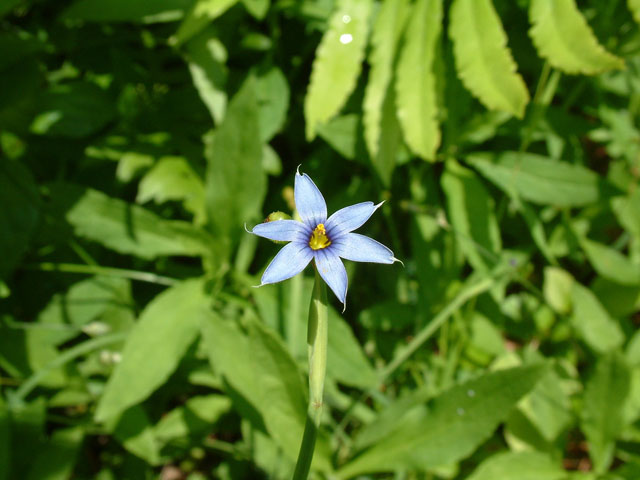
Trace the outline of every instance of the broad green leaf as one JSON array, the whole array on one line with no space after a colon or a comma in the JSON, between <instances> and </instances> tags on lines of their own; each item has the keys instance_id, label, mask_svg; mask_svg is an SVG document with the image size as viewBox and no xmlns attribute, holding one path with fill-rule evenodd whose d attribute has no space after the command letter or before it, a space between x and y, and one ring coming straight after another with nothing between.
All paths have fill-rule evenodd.
<instances>
[{"instance_id":1,"label":"broad green leaf","mask_svg":"<svg viewBox=\"0 0 640 480\"><path fill-rule=\"evenodd\" d=\"M172 443L183 438L204 436L210 432L214 423L231 408L231 401L227 396L215 395L199 396L191 397L185 404L175 408L161 418L154 428L155 437L163 444Z\"/></svg>"},{"instance_id":2,"label":"broad green leaf","mask_svg":"<svg viewBox=\"0 0 640 480\"><path fill-rule=\"evenodd\" d=\"M631 372L623 356L616 352L600 358L596 365L595 371L587 383L584 393L581 426L589 443L589 454L594 464L594 471L601 473L607 471L613 459L615 439L621 435L623 426L623 408L630 390Z\"/></svg>"},{"instance_id":3,"label":"broad green leaf","mask_svg":"<svg viewBox=\"0 0 640 480\"><path fill-rule=\"evenodd\" d=\"M7 278L20 261L28 246L32 234L37 224L39 216L39 195L35 184L28 170L19 162L6 159L1 159L0 164L0 209L0 231L4 232L0 237L0 251L4 253L0 257L0 280Z\"/></svg>"},{"instance_id":4,"label":"broad green leaf","mask_svg":"<svg viewBox=\"0 0 640 480\"><path fill-rule=\"evenodd\" d=\"M548 455L538 452L533 451L529 452L502 452L491 456L482 462L466 480L562 480L566 479L566 472L561 465L551 460Z\"/></svg>"},{"instance_id":5,"label":"broad green leaf","mask_svg":"<svg viewBox=\"0 0 640 480\"><path fill-rule=\"evenodd\" d=\"M63 18L68 19L98 22L129 22L150 23L175 21L183 17L185 11L194 0L111 0L107 2L100 0L78 0L63 13Z\"/></svg>"},{"instance_id":6,"label":"broad green leaf","mask_svg":"<svg viewBox=\"0 0 640 480\"><path fill-rule=\"evenodd\" d=\"M438 123L436 80L433 69L442 23L442 0L418 0L410 12L410 18L396 70L396 81L395 85L398 117L406 142L414 153L428 160L434 160L435 153L440 143L440 133Z\"/></svg>"},{"instance_id":7,"label":"broad green leaf","mask_svg":"<svg viewBox=\"0 0 640 480\"><path fill-rule=\"evenodd\" d=\"M640 0L627 0L627 5L632 14L632 15L634 19L637 23L640 23Z\"/></svg>"},{"instance_id":8,"label":"broad green leaf","mask_svg":"<svg viewBox=\"0 0 640 480\"><path fill-rule=\"evenodd\" d=\"M139 184L136 201L142 204L151 200L159 204L169 201L178 201L183 202L184 208L194 215L194 222L200 225L205 223L206 219L204 186L202 180L191 167L188 161L183 157L163 157L144 175Z\"/></svg>"},{"instance_id":9,"label":"broad green leaf","mask_svg":"<svg viewBox=\"0 0 640 480\"><path fill-rule=\"evenodd\" d=\"M605 245L583 238L580 243L594 269L603 277L623 285L628 285L635 286L640 285L640 266L633 264L626 256L614 249Z\"/></svg>"},{"instance_id":10,"label":"broad green leaf","mask_svg":"<svg viewBox=\"0 0 640 480\"><path fill-rule=\"evenodd\" d=\"M371 49L368 60L371 67L363 101L363 122L366 144L371 158L376 158L379 150L381 133L383 129L383 106L389 90L389 86L393 75L393 68L398 44L409 12L407 0L391 1L387 0L383 2L373 27L371 39Z\"/></svg>"},{"instance_id":11,"label":"broad green leaf","mask_svg":"<svg viewBox=\"0 0 640 480\"><path fill-rule=\"evenodd\" d=\"M225 64L227 59L227 52L225 47L219 39L213 36L213 32L208 30L192 39L186 46L184 55L187 61L194 85L216 124L220 124L224 117L227 106L227 95L225 88L227 77L227 69Z\"/></svg>"},{"instance_id":12,"label":"broad green leaf","mask_svg":"<svg viewBox=\"0 0 640 480\"><path fill-rule=\"evenodd\" d=\"M120 253L134 255L141 258L148 259L170 255L193 256L209 255L212 251L215 240L204 231L196 228L186 222L174 220L165 220L153 213L137 205L130 204L120 199L110 197L99 191L68 184L55 184L50 187L50 194L55 203L54 210L62 215L72 227L76 235L99 243Z\"/></svg>"},{"instance_id":13,"label":"broad green leaf","mask_svg":"<svg viewBox=\"0 0 640 480\"><path fill-rule=\"evenodd\" d=\"M11 445L10 424L9 411L1 394L0 397L0 480L7 480L10 478L11 458Z\"/></svg>"},{"instance_id":14,"label":"broad green leaf","mask_svg":"<svg viewBox=\"0 0 640 480\"><path fill-rule=\"evenodd\" d=\"M278 68L274 66L264 72L258 73L256 77L256 96L259 108L259 122L261 138L263 142L267 142L271 140L275 134L279 132L284 124L289 106L289 86L283 72Z\"/></svg>"},{"instance_id":15,"label":"broad green leaf","mask_svg":"<svg viewBox=\"0 0 640 480\"><path fill-rule=\"evenodd\" d=\"M577 333L591 348L600 353L608 352L620 346L624 341L624 335L619 325L615 319L611 318L596 297L589 289L574 281L572 288L572 297L573 311L571 317L571 321Z\"/></svg>"},{"instance_id":16,"label":"broad green leaf","mask_svg":"<svg viewBox=\"0 0 640 480\"><path fill-rule=\"evenodd\" d=\"M367 39L370 12L372 4L371 0L338 0L327 29L316 52L304 105L307 139L311 140L315 137L318 125L326 123L338 113L355 87L360 71Z\"/></svg>"},{"instance_id":17,"label":"broad green leaf","mask_svg":"<svg viewBox=\"0 0 640 480\"><path fill-rule=\"evenodd\" d=\"M11 480L16 479L26 478L34 463L34 453L45 445L45 428L47 412L47 404L45 396L39 396L32 401L27 403L11 402L11 397L7 398L11 429L11 439L10 446L28 446L28 448L11 448Z\"/></svg>"},{"instance_id":18,"label":"broad green leaf","mask_svg":"<svg viewBox=\"0 0 640 480\"><path fill-rule=\"evenodd\" d=\"M544 278L543 291L545 300L550 307L555 311L561 314L567 314L571 311L572 303L572 289L574 282L574 277L562 268L548 266L544 268Z\"/></svg>"},{"instance_id":19,"label":"broad green leaf","mask_svg":"<svg viewBox=\"0 0 640 480\"><path fill-rule=\"evenodd\" d=\"M361 132L360 117L356 114L349 114L335 117L324 124L318 125L317 130L318 135L330 145L333 149L344 157L352 160L356 158L358 143Z\"/></svg>"},{"instance_id":20,"label":"broad green leaf","mask_svg":"<svg viewBox=\"0 0 640 480\"><path fill-rule=\"evenodd\" d=\"M97 408L95 417L97 421L105 421L119 414L129 407L138 404L164 383L175 369L186 350L198 334L201 320L208 307L208 299L203 290L203 282L199 280L188 280L166 290L151 301L142 313L137 323L127 338L123 349L121 362L117 364L106 386Z\"/></svg>"},{"instance_id":21,"label":"broad green leaf","mask_svg":"<svg viewBox=\"0 0 640 480\"><path fill-rule=\"evenodd\" d=\"M453 42L457 73L465 86L489 109L506 111L522 119L529 98L527 87L522 78L517 72L517 66L507 45L507 38L499 17L494 8L491 0L455 0L451 7L450 16L449 36Z\"/></svg>"},{"instance_id":22,"label":"broad green leaf","mask_svg":"<svg viewBox=\"0 0 640 480\"><path fill-rule=\"evenodd\" d=\"M470 263L474 268L488 271L495 262L487 253L497 255L501 248L501 242L499 226L495 214L495 204L482 182L474 172L461 166L453 161L449 161L441 180L442 187L446 195L449 218L454 230L457 241Z\"/></svg>"},{"instance_id":23,"label":"broad green leaf","mask_svg":"<svg viewBox=\"0 0 640 480\"><path fill-rule=\"evenodd\" d=\"M196 0L185 16L176 33L170 40L171 44L180 45L187 41L207 27L214 20L223 14L230 8L236 4L240 0Z\"/></svg>"},{"instance_id":24,"label":"broad green leaf","mask_svg":"<svg viewBox=\"0 0 640 480\"><path fill-rule=\"evenodd\" d=\"M122 445L126 450L143 459L148 463L152 465L158 465L160 461L159 445L155 437L153 428L149 417L143 408L139 404L125 410L122 414L112 418L109 423L114 423L109 429L113 431L113 435Z\"/></svg>"},{"instance_id":25,"label":"broad green leaf","mask_svg":"<svg viewBox=\"0 0 640 480\"><path fill-rule=\"evenodd\" d=\"M207 158L206 196L209 219L218 234L228 236L232 241L245 232L242 227L246 222L259 215L267 188L266 175L262 168L262 143L260 139L257 98L255 92L255 80L250 77L231 101L223 122L215 132L206 149L205 154Z\"/></svg>"},{"instance_id":26,"label":"broad green leaf","mask_svg":"<svg viewBox=\"0 0 640 480\"><path fill-rule=\"evenodd\" d=\"M115 118L116 112L113 98L105 91L94 84L88 82L74 81L74 82L55 85L45 92L40 102L40 111L31 124L31 130L34 134L74 138L85 137L94 133L103 128Z\"/></svg>"},{"instance_id":27,"label":"broad green leaf","mask_svg":"<svg viewBox=\"0 0 640 480\"><path fill-rule=\"evenodd\" d=\"M270 0L242 0L243 4L249 13L257 19L261 21L265 17L270 5Z\"/></svg>"},{"instance_id":28,"label":"broad green leaf","mask_svg":"<svg viewBox=\"0 0 640 480\"><path fill-rule=\"evenodd\" d=\"M620 196L612 199L611 202L612 209L621 225L640 242L640 189L637 189L627 197Z\"/></svg>"},{"instance_id":29,"label":"broad green leaf","mask_svg":"<svg viewBox=\"0 0 640 480\"><path fill-rule=\"evenodd\" d=\"M585 19L578 9L574 0L532 0L530 4L529 16L532 26L529 33L540 56L548 61L552 66L570 74L580 74L593 75L607 70L624 68L624 60L608 52L599 43Z\"/></svg>"},{"instance_id":30,"label":"broad green leaf","mask_svg":"<svg viewBox=\"0 0 640 480\"><path fill-rule=\"evenodd\" d=\"M607 185L596 173L581 166L548 158L537 154L513 152L505 152L497 154L482 153L469 155L466 160L484 176L506 193L510 195L516 195L525 200L538 204L562 207L574 207L587 205L597 202L600 198Z\"/></svg>"},{"instance_id":31,"label":"broad green leaf","mask_svg":"<svg viewBox=\"0 0 640 480\"><path fill-rule=\"evenodd\" d=\"M548 371L546 365L532 365L489 373L449 389L434 399L429 409L423 407L422 415L411 422L403 423L395 432L391 433L343 467L338 472L341 477L348 478L367 473L392 471L398 469L417 468L427 470L456 462L468 456L483 442L492 435L497 426L505 419L518 400L533 388L541 377Z\"/></svg>"},{"instance_id":32,"label":"broad green leaf","mask_svg":"<svg viewBox=\"0 0 640 480\"><path fill-rule=\"evenodd\" d=\"M80 449L84 433L83 428L77 426L72 428L62 429L55 431L39 453L35 457L26 479L29 480L66 480L72 476L78 453Z\"/></svg>"}]
</instances>

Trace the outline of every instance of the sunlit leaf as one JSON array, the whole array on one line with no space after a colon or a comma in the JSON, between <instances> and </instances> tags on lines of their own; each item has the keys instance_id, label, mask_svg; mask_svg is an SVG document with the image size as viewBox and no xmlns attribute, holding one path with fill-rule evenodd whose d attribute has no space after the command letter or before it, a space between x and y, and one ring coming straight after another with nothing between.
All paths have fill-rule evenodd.
<instances>
[{"instance_id":1,"label":"sunlit leaf","mask_svg":"<svg viewBox=\"0 0 640 480\"><path fill-rule=\"evenodd\" d=\"M406 142L414 153L428 160L434 160L435 153L440 143L440 132L438 124L438 113L436 97L436 80L433 69L437 43L440 36L442 25L442 0L418 0L410 12L410 18L396 71L396 99L398 116Z\"/></svg>"},{"instance_id":2,"label":"sunlit leaf","mask_svg":"<svg viewBox=\"0 0 640 480\"><path fill-rule=\"evenodd\" d=\"M562 480L566 479L566 472L560 464L551 460L549 456L542 453L533 451L529 452L503 452L492 455L482 462L466 480Z\"/></svg>"},{"instance_id":3,"label":"sunlit leaf","mask_svg":"<svg viewBox=\"0 0 640 480\"><path fill-rule=\"evenodd\" d=\"M581 245L594 269L605 278L623 285L640 285L640 266L634 264L624 255L618 251L612 248L585 238L580 241Z\"/></svg>"},{"instance_id":4,"label":"sunlit leaf","mask_svg":"<svg viewBox=\"0 0 640 480\"><path fill-rule=\"evenodd\" d=\"M327 29L316 52L309 85L305 99L304 107L307 139L312 140L315 136L318 125L325 123L338 113L353 90L360 72L366 44L372 0L338 0Z\"/></svg>"},{"instance_id":5,"label":"sunlit leaf","mask_svg":"<svg viewBox=\"0 0 640 480\"><path fill-rule=\"evenodd\" d=\"M583 339L585 343L598 352L603 353L613 350L621 345L624 340L624 335L619 325L615 319L611 318L608 313L590 290L581 284L574 282L572 286L572 299L573 311L571 317L572 324L579 336Z\"/></svg>"},{"instance_id":6,"label":"sunlit leaf","mask_svg":"<svg viewBox=\"0 0 640 480\"><path fill-rule=\"evenodd\" d=\"M169 41L174 44L179 45L187 41L200 32L214 20L220 16L240 0L197 0L187 12L175 35Z\"/></svg>"},{"instance_id":7,"label":"sunlit leaf","mask_svg":"<svg viewBox=\"0 0 640 480\"><path fill-rule=\"evenodd\" d=\"M522 78L516 71L517 67L507 46L507 38L499 18L490 0L457 0L451 5L449 34L453 43L457 72L463 83L487 108L509 112L518 117L522 117L529 98L528 90Z\"/></svg>"},{"instance_id":8,"label":"sunlit leaf","mask_svg":"<svg viewBox=\"0 0 640 480\"><path fill-rule=\"evenodd\" d=\"M600 44L573 0L532 0L530 4L529 15L532 26L529 33L540 56L547 60L552 66L570 74L582 74L593 75L607 70L624 68L624 60L608 52Z\"/></svg>"},{"instance_id":9,"label":"sunlit leaf","mask_svg":"<svg viewBox=\"0 0 640 480\"><path fill-rule=\"evenodd\" d=\"M78 0L63 13L63 18L99 22L136 22L145 23L170 22L181 18L193 0L111 0L107 2L100 0Z\"/></svg>"}]
</instances>

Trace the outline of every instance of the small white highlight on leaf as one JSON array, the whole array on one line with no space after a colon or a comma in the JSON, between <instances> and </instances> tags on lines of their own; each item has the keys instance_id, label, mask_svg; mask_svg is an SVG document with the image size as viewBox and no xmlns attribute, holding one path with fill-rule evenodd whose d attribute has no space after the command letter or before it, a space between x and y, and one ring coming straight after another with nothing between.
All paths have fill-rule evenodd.
<instances>
[{"instance_id":1,"label":"small white highlight on leaf","mask_svg":"<svg viewBox=\"0 0 640 480\"><path fill-rule=\"evenodd\" d=\"M347 24L351 22L351 18L350 15L346 14L342 16L342 19L343 23Z\"/></svg>"},{"instance_id":2,"label":"small white highlight on leaf","mask_svg":"<svg viewBox=\"0 0 640 480\"><path fill-rule=\"evenodd\" d=\"M470 388L467 392L467 395L470 397L474 397L475 395L475 391L471 389Z\"/></svg>"},{"instance_id":3,"label":"small white highlight on leaf","mask_svg":"<svg viewBox=\"0 0 640 480\"><path fill-rule=\"evenodd\" d=\"M350 43L353 41L353 37L352 34L347 33L340 35L340 42L345 45Z\"/></svg>"},{"instance_id":4,"label":"small white highlight on leaf","mask_svg":"<svg viewBox=\"0 0 640 480\"><path fill-rule=\"evenodd\" d=\"M465 413L465 412L464 408L459 407L457 410L457 414L460 416L464 415Z\"/></svg>"}]
</instances>

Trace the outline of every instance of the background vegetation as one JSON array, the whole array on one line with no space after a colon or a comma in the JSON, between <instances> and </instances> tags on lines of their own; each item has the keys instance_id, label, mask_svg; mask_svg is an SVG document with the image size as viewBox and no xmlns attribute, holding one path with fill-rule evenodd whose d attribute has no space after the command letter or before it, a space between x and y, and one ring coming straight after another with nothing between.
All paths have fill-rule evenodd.
<instances>
[{"instance_id":1,"label":"background vegetation","mask_svg":"<svg viewBox=\"0 0 640 480\"><path fill-rule=\"evenodd\" d=\"M452 0L0 0L0 479L289 478L296 458L304 426L306 398L306 317L311 288L310 272L278 285L251 289L278 248L243 231L276 210L291 212L293 175L300 163L325 194L331 211L355 202L388 200L362 231L390 246L406 267L347 263L350 283L346 313L331 309L325 419L313 463L314 478L631 480L640 478L640 193L640 3L636 0Z\"/></svg>"}]
</instances>

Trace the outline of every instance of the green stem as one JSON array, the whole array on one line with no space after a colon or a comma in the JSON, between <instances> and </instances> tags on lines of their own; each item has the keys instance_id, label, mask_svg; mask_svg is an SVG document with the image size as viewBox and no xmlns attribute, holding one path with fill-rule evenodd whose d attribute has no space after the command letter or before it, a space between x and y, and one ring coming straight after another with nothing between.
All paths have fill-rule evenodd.
<instances>
[{"instance_id":1,"label":"green stem","mask_svg":"<svg viewBox=\"0 0 640 480\"><path fill-rule=\"evenodd\" d=\"M314 451L317 432L321 422L322 415L324 383L326 374L328 331L328 314L326 290L325 284L316 269L314 288L310 306L307 338L309 362L309 403L306 423L300 450L293 478L295 480L307 480Z\"/></svg>"},{"instance_id":2,"label":"green stem","mask_svg":"<svg viewBox=\"0 0 640 480\"><path fill-rule=\"evenodd\" d=\"M64 263L41 262L43 263L30 264L25 266L26 269L44 271L52 271L68 273L73 273L112 276L169 286L176 284L178 280L148 272L93 265L88 265Z\"/></svg>"}]
</instances>

